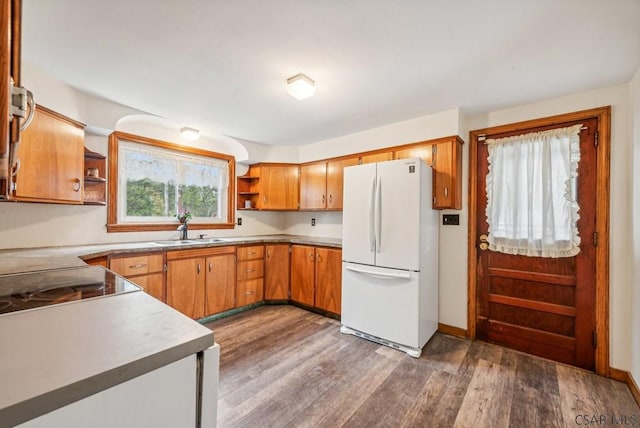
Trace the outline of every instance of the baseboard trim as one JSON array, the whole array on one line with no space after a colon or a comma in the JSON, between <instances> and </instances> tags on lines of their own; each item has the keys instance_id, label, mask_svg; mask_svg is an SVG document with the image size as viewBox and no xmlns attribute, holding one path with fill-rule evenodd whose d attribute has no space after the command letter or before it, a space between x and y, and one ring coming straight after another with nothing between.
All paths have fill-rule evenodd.
<instances>
[{"instance_id":1,"label":"baseboard trim","mask_svg":"<svg viewBox=\"0 0 640 428\"><path fill-rule=\"evenodd\" d=\"M440 323L438 323L438 331L442 333L457 337L466 339L467 337L468 339L468 333L466 329L464 329Z\"/></svg>"},{"instance_id":2,"label":"baseboard trim","mask_svg":"<svg viewBox=\"0 0 640 428\"><path fill-rule=\"evenodd\" d=\"M609 373L609 377L615 380L623 382L627 384L630 390L632 395L639 406L640 406L640 388L637 383L632 374L628 371L617 369L610 366Z\"/></svg>"}]
</instances>

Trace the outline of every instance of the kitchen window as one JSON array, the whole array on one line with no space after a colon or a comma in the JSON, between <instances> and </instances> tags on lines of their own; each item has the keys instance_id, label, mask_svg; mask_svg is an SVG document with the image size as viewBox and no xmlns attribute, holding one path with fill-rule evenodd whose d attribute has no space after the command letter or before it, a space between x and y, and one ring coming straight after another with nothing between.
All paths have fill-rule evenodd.
<instances>
[{"instance_id":1,"label":"kitchen window","mask_svg":"<svg viewBox=\"0 0 640 428\"><path fill-rule=\"evenodd\" d=\"M188 210L192 217L190 221L191 228L200 229L230 228L234 226L232 198L234 194L235 160L231 156L119 132L114 132L109 139L109 190L107 231L111 232L155 230L175 230L179 224L176 214L180 211Z\"/></svg>"}]
</instances>

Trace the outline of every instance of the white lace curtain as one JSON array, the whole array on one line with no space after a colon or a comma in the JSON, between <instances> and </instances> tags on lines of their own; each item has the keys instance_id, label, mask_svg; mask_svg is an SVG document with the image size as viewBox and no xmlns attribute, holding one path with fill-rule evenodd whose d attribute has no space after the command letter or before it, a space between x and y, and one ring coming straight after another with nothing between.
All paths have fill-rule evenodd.
<instances>
[{"instance_id":1,"label":"white lace curtain","mask_svg":"<svg viewBox=\"0 0 640 428\"><path fill-rule=\"evenodd\" d=\"M489 170L486 179L487 204L486 213L489 230L488 237L489 249L504 253L540 257L570 257L579 253L580 238L577 230L578 210L576 181L578 163L580 158L579 137L581 125L498 139L486 139L489 155Z\"/></svg>"}]
</instances>

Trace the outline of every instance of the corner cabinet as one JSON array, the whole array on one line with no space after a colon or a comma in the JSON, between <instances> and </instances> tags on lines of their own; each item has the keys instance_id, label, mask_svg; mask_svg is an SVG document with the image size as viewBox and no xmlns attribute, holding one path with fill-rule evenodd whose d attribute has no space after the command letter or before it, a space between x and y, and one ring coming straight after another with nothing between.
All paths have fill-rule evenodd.
<instances>
[{"instance_id":1,"label":"corner cabinet","mask_svg":"<svg viewBox=\"0 0 640 428\"><path fill-rule=\"evenodd\" d=\"M299 206L299 166L295 164L280 164L263 163L250 166L248 173L244 176L238 177L237 189L237 206L238 210L246 209L269 210L297 210Z\"/></svg>"},{"instance_id":2,"label":"corner cabinet","mask_svg":"<svg viewBox=\"0 0 640 428\"><path fill-rule=\"evenodd\" d=\"M32 122L29 127L22 132L20 144L17 153L19 163L13 189L13 199L17 201L50 202L54 203L83 204L84 164L84 125L60 114L38 105Z\"/></svg>"}]
</instances>

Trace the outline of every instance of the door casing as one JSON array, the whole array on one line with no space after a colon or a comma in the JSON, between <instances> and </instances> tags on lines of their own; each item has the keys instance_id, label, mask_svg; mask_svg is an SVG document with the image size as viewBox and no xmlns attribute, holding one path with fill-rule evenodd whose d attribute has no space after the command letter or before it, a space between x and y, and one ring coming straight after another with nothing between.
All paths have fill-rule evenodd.
<instances>
[{"instance_id":1,"label":"door casing","mask_svg":"<svg viewBox=\"0 0 640 428\"><path fill-rule=\"evenodd\" d=\"M509 124L469 131L469 216L468 255L468 335L471 339L476 339L478 246L477 239L477 180L476 174L478 163L477 154L478 138L485 135L524 130L537 127L550 126L576 120L597 119L599 129L596 161L597 199L595 228L598 235L598 244L595 250L596 267L595 278L595 319L597 339L597 347L595 351L595 372L600 375L610 376L609 357L609 212L610 162L611 106L596 108Z\"/></svg>"}]
</instances>

